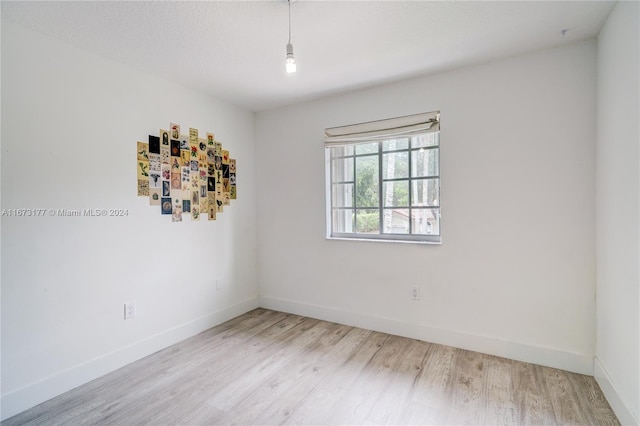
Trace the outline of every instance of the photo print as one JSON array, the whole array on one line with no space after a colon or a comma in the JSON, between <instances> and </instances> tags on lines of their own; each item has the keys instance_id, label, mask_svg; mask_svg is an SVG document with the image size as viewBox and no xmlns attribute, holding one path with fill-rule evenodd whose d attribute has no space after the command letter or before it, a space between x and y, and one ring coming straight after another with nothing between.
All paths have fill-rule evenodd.
<instances>
[{"instance_id":1,"label":"photo print","mask_svg":"<svg viewBox=\"0 0 640 426\"><path fill-rule=\"evenodd\" d=\"M161 167L160 154L158 153L149 153L149 159L150 171L154 171L159 172L161 171Z\"/></svg>"},{"instance_id":2,"label":"photo print","mask_svg":"<svg viewBox=\"0 0 640 426\"><path fill-rule=\"evenodd\" d=\"M215 149L211 147L208 147L206 150L207 162L210 163L214 163L215 159Z\"/></svg>"},{"instance_id":3,"label":"photo print","mask_svg":"<svg viewBox=\"0 0 640 426\"><path fill-rule=\"evenodd\" d=\"M169 142L171 143L170 148L171 146L171 156L174 157L179 157L180 155L180 141L176 139L173 139Z\"/></svg>"},{"instance_id":4,"label":"photo print","mask_svg":"<svg viewBox=\"0 0 640 426\"><path fill-rule=\"evenodd\" d=\"M171 168L172 172L176 172L176 171L181 169L181 163L179 157L172 157Z\"/></svg>"},{"instance_id":5,"label":"photo print","mask_svg":"<svg viewBox=\"0 0 640 426\"><path fill-rule=\"evenodd\" d=\"M189 190L190 188L190 180L191 174L189 168L183 166L182 171L182 190Z\"/></svg>"},{"instance_id":6,"label":"photo print","mask_svg":"<svg viewBox=\"0 0 640 426\"><path fill-rule=\"evenodd\" d=\"M189 128L189 139L194 142L198 140L198 130L194 128Z\"/></svg>"},{"instance_id":7,"label":"photo print","mask_svg":"<svg viewBox=\"0 0 640 426\"><path fill-rule=\"evenodd\" d=\"M183 135L181 135L180 142L180 148L181 152L183 150L188 151L189 149L189 139L187 136Z\"/></svg>"},{"instance_id":8,"label":"photo print","mask_svg":"<svg viewBox=\"0 0 640 426\"><path fill-rule=\"evenodd\" d=\"M171 189L181 190L182 186L181 177L181 173L179 172L172 172L171 175Z\"/></svg>"},{"instance_id":9,"label":"photo print","mask_svg":"<svg viewBox=\"0 0 640 426\"><path fill-rule=\"evenodd\" d=\"M161 214L171 214L172 212L172 203L171 198L167 198L163 197L162 199L161 197Z\"/></svg>"},{"instance_id":10,"label":"photo print","mask_svg":"<svg viewBox=\"0 0 640 426\"><path fill-rule=\"evenodd\" d=\"M162 164L161 167L162 180L170 180L170 177L171 169L169 164Z\"/></svg>"},{"instance_id":11,"label":"photo print","mask_svg":"<svg viewBox=\"0 0 640 426\"><path fill-rule=\"evenodd\" d=\"M169 145L169 133L167 130L161 129L160 129L159 133L160 137L159 138L161 141L161 145L164 146L168 147Z\"/></svg>"},{"instance_id":12,"label":"photo print","mask_svg":"<svg viewBox=\"0 0 640 426\"><path fill-rule=\"evenodd\" d=\"M209 193L208 196L207 211L209 212L208 216L209 220L216 220L217 214L217 206L214 193Z\"/></svg>"},{"instance_id":13,"label":"photo print","mask_svg":"<svg viewBox=\"0 0 640 426\"><path fill-rule=\"evenodd\" d=\"M199 182L200 180L198 171L190 171L190 177L191 185L191 189L196 190L199 188Z\"/></svg>"},{"instance_id":14,"label":"photo print","mask_svg":"<svg viewBox=\"0 0 640 426\"><path fill-rule=\"evenodd\" d=\"M137 142L137 159L141 161L149 161L149 145L146 143L141 142Z\"/></svg>"},{"instance_id":15,"label":"photo print","mask_svg":"<svg viewBox=\"0 0 640 426\"><path fill-rule=\"evenodd\" d=\"M208 206L208 198L206 197L201 197L200 199L200 203L199 208L200 206L200 211L204 213L207 212Z\"/></svg>"},{"instance_id":16,"label":"photo print","mask_svg":"<svg viewBox=\"0 0 640 426\"><path fill-rule=\"evenodd\" d=\"M153 171L149 173L149 184L150 188L160 188L161 186L161 176L159 172L157 172Z\"/></svg>"},{"instance_id":17,"label":"photo print","mask_svg":"<svg viewBox=\"0 0 640 426\"><path fill-rule=\"evenodd\" d=\"M189 166L191 160L190 153L190 152L187 148L187 150L181 150L181 161L183 166Z\"/></svg>"},{"instance_id":18,"label":"photo print","mask_svg":"<svg viewBox=\"0 0 640 426\"><path fill-rule=\"evenodd\" d=\"M137 192L138 196L149 196L149 181L144 179L138 179L138 190Z\"/></svg>"},{"instance_id":19,"label":"photo print","mask_svg":"<svg viewBox=\"0 0 640 426\"><path fill-rule=\"evenodd\" d=\"M204 150L199 150L198 153L198 160L201 166L202 167L206 168L206 165L208 161L207 159L206 146ZM204 142L199 142L203 145L204 145ZM204 141L203 139L200 141Z\"/></svg>"},{"instance_id":20,"label":"photo print","mask_svg":"<svg viewBox=\"0 0 640 426\"><path fill-rule=\"evenodd\" d=\"M179 139L180 133L180 125L174 123L170 123L170 131L171 131L170 135L171 139Z\"/></svg>"},{"instance_id":21,"label":"photo print","mask_svg":"<svg viewBox=\"0 0 640 426\"><path fill-rule=\"evenodd\" d=\"M149 135L149 153L158 154L160 153L160 140L159 136Z\"/></svg>"},{"instance_id":22,"label":"photo print","mask_svg":"<svg viewBox=\"0 0 640 426\"><path fill-rule=\"evenodd\" d=\"M149 198L150 204L151 206L160 205L161 193L161 192L160 188L151 188L149 191Z\"/></svg>"},{"instance_id":23,"label":"photo print","mask_svg":"<svg viewBox=\"0 0 640 426\"><path fill-rule=\"evenodd\" d=\"M150 171L149 168L149 162L145 160L139 160L137 161L138 167L137 166L138 172L138 179L143 179L148 180Z\"/></svg>"},{"instance_id":24,"label":"photo print","mask_svg":"<svg viewBox=\"0 0 640 426\"><path fill-rule=\"evenodd\" d=\"M161 146L160 158L161 164L169 164L170 162L170 147L168 146Z\"/></svg>"},{"instance_id":25,"label":"photo print","mask_svg":"<svg viewBox=\"0 0 640 426\"><path fill-rule=\"evenodd\" d=\"M172 213L172 222L181 222L182 220L182 200L179 198L174 198L173 200Z\"/></svg>"}]
</instances>

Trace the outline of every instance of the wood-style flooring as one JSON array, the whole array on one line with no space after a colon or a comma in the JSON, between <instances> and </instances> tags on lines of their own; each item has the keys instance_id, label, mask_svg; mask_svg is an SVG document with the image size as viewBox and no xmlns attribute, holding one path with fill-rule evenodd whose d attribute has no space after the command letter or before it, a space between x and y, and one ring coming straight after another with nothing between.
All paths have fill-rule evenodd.
<instances>
[{"instance_id":1,"label":"wood-style flooring","mask_svg":"<svg viewBox=\"0 0 640 426\"><path fill-rule=\"evenodd\" d=\"M167 424L208 425L337 424L396 425L494 425L619 424L595 380L591 377L454 348L270 310L257 309L77 388L4 421L1 425L163 425Z\"/></svg>"}]
</instances>

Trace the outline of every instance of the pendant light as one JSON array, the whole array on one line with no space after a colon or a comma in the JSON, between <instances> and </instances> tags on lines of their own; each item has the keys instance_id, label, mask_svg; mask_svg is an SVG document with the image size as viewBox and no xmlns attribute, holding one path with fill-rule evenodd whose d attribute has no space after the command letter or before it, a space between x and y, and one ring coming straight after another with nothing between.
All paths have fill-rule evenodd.
<instances>
[{"instance_id":1,"label":"pendant light","mask_svg":"<svg viewBox=\"0 0 640 426\"><path fill-rule=\"evenodd\" d=\"M286 47L286 60L285 64L286 72L290 74L296 72L296 65L294 56L293 51L293 46L291 43L291 0L286 0L288 1L289 15L289 36L288 43Z\"/></svg>"}]
</instances>

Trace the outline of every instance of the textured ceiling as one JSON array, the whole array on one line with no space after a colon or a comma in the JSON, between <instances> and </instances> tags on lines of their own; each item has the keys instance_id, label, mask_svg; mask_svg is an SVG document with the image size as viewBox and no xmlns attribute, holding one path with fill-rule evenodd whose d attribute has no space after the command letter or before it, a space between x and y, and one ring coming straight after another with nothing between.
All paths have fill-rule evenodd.
<instances>
[{"instance_id":1,"label":"textured ceiling","mask_svg":"<svg viewBox=\"0 0 640 426\"><path fill-rule=\"evenodd\" d=\"M284 72L285 47L288 37L286 0L264 1L167 2L163 1L44 2L2 1L2 18L144 71L179 83L254 111L258 111L346 90L370 86L411 76L435 72L539 49L567 44L594 36L598 33L615 3L600 1L325 1L295 0L292 4L292 39L298 70L293 76Z\"/></svg>"}]
</instances>

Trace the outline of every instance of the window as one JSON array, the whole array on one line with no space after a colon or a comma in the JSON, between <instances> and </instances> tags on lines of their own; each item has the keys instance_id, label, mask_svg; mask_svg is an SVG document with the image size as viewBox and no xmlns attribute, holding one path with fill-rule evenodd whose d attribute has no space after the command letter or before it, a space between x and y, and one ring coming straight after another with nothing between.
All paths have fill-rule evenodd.
<instances>
[{"instance_id":1,"label":"window","mask_svg":"<svg viewBox=\"0 0 640 426\"><path fill-rule=\"evenodd\" d=\"M327 236L335 238L418 241L440 243L440 225L439 112L435 112L335 128L325 129L327 209Z\"/></svg>"}]
</instances>

